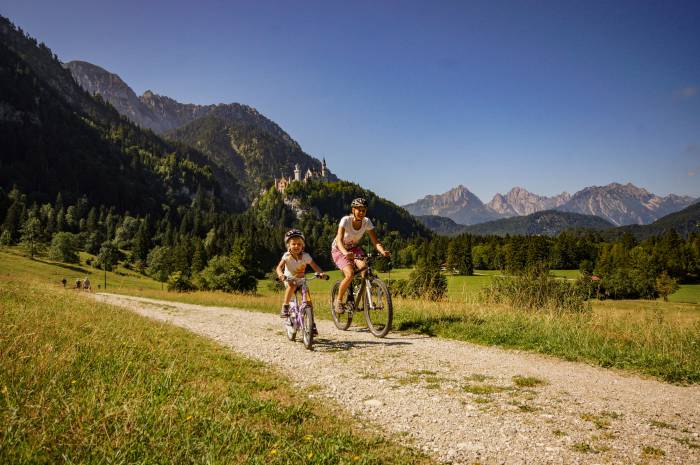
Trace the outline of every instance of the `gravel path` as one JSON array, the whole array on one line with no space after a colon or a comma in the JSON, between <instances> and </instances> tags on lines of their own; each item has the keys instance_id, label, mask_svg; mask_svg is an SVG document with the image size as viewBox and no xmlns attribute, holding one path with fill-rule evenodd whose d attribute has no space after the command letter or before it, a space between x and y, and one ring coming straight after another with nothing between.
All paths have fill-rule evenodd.
<instances>
[{"instance_id":1,"label":"gravel path","mask_svg":"<svg viewBox=\"0 0 700 465\"><path fill-rule=\"evenodd\" d=\"M319 336L313 351L306 351L301 343L289 342L283 334L281 321L276 315L219 307L208 307L117 295L96 294L97 300L124 307L151 318L168 322L213 339L237 352L273 365L301 386L309 387L311 397L333 399L353 414L378 426L403 443L415 446L441 461L457 464L552 464L653 463L700 464L700 386L681 387L614 371L539 355L416 335L390 334L386 339L378 339L363 330L338 331L331 321L318 321ZM517 376L535 378L544 382L533 386L517 386Z\"/></svg>"}]
</instances>

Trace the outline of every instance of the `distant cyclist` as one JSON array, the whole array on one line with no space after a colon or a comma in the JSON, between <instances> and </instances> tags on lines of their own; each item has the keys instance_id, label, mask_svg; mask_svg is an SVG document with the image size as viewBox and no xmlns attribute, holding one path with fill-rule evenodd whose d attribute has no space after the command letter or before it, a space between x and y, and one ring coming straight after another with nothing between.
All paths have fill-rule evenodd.
<instances>
[{"instance_id":1,"label":"distant cyclist","mask_svg":"<svg viewBox=\"0 0 700 465\"><path fill-rule=\"evenodd\" d=\"M366 217L367 211L367 201L363 198L356 198L351 203L351 214L342 218L339 223L337 234L332 244L332 257L335 264L344 274L334 306L337 313L344 313L345 309L344 298L347 290L353 278L354 272L353 262L357 268L365 267L365 262L361 259L365 257L363 250L358 245L366 231L374 246L379 253L386 257L390 256L390 252L379 242L371 220Z\"/></svg>"},{"instance_id":2,"label":"distant cyclist","mask_svg":"<svg viewBox=\"0 0 700 465\"><path fill-rule=\"evenodd\" d=\"M305 238L302 232L297 229L292 229L285 234L285 242L287 249L277 267L276 272L279 280L284 282L286 288L284 296L284 302L281 309L280 318L287 318L289 315L289 304L296 289L296 285L285 278L303 278L307 266L311 266L315 271L323 276L326 276L321 269L314 261L310 255L304 251L305 245Z\"/></svg>"}]
</instances>

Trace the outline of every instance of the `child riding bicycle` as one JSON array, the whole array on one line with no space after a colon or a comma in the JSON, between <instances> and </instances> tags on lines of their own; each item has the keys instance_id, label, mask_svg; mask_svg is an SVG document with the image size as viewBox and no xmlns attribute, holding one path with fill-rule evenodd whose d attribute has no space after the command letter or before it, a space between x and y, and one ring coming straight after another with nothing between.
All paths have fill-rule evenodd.
<instances>
[{"instance_id":1,"label":"child riding bicycle","mask_svg":"<svg viewBox=\"0 0 700 465\"><path fill-rule=\"evenodd\" d=\"M356 198L351 203L351 215L345 216L340 220L336 237L333 242L331 251L333 260L336 265L343 273L344 277L341 282L336 300L333 304L337 313L341 314L345 312L344 296L353 278L354 272L353 264L358 268L362 268L366 265L362 259L365 253L357 246L366 232L367 232L373 244L378 252L387 258L390 254L379 241L371 221L367 216L367 201L363 198Z\"/></svg>"},{"instance_id":2,"label":"child riding bicycle","mask_svg":"<svg viewBox=\"0 0 700 465\"><path fill-rule=\"evenodd\" d=\"M326 277L321 269L313 260L309 253L304 252L305 242L305 238L302 232L297 229L292 229L285 234L285 242L287 249L277 267L276 272L279 280L284 282L286 288L284 296L284 301L280 313L280 318L285 318L289 317L289 304L296 289L294 278L303 278L307 266L311 266L321 277ZM316 333L314 324L314 333Z\"/></svg>"}]
</instances>

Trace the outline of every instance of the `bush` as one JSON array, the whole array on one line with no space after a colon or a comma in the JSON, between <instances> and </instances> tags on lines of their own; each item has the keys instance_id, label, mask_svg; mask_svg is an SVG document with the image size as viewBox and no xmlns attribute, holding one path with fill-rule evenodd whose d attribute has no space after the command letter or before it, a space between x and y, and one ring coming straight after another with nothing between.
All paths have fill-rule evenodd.
<instances>
[{"instance_id":1,"label":"bush","mask_svg":"<svg viewBox=\"0 0 700 465\"><path fill-rule=\"evenodd\" d=\"M385 282L392 296L404 297L408 297L408 280L404 279L386 279Z\"/></svg>"},{"instance_id":2,"label":"bush","mask_svg":"<svg viewBox=\"0 0 700 465\"><path fill-rule=\"evenodd\" d=\"M567 312L576 313L591 312L591 306L588 301L592 287L585 282L580 280L575 283L553 278L545 266L541 265L529 268L524 271L513 276L494 277L490 285L481 291L482 300L488 303L505 304L515 308L531 310L546 310L560 313Z\"/></svg>"},{"instance_id":3,"label":"bush","mask_svg":"<svg viewBox=\"0 0 700 465\"><path fill-rule=\"evenodd\" d=\"M199 277L205 288L212 290L221 290L227 292L255 292L257 288L257 281L253 273L249 271L233 257L216 256L211 258L206 268L199 273Z\"/></svg>"},{"instance_id":4,"label":"bush","mask_svg":"<svg viewBox=\"0 0 700 465\"><path fill-rule=\"evenodd\" d=\"M432 300L441 300L447 295L447 279L441 272L438 265L432 265L421 262L415 270L411 272L408 282L407 296L418 299L421 298Z\"/></svg>"},{"instance_id":5,"label":"bush","mask_svg":"<svg viewBox=\"0 0 700 465\"><path fill-rule=\"evenodd\" d=\"M664 271L660 276L656 278L655 288L658 293L663 299L666 303L668 300L668 296L676 291L680 288L676 279L672 278Z\"/></svg>"},{"instance_id":6,"label":"bush","mask_svg":"<svg viewBox=\"0 0 700 465\"><path fill-rule=\"evenodd\" d=\"M79 263L79 258L77 250L76 238L74 234L67 232L59 232L53 235L49 252L49 258L57 261L69 263Z\"/></svg>"},{"instance_id":7,"label":"bush","mask_svg":"<svg viewBox=\"0 0 700 465\"><path fill-rule=\"evenodd\" d=\"M194 287L190 280L180 271L176 271L169 275L167 280L168 288L167 286L168 291L186 292L189 291L194 290Z\"/></svg>"}]
</instances>

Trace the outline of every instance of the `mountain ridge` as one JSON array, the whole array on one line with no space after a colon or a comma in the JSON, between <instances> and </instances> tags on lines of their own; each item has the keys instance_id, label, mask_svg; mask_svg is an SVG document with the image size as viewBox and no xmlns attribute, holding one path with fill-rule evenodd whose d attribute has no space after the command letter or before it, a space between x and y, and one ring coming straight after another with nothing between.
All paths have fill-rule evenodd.
<instances>
[{"instance_id":1,"label":"mountain ridge","mask_svg":"<svg viewBox=\"0 0 700 465\"><path fill-rule=\"evenodd\" d=\"M433 215L447 217L459 224L468 225L483 223L483 217L489 221L554 209L558 211L597 216L606 220L617 226L632 224L649 224L664 216L684 208L698 200L691 197L670 194L665 197L660 197L632 184L611 183L605 186L592 186L582 189L571 195L566 192L552 197L539 196L519 187L512 188L505 197L498 192L488 204L484 204L472 192L469 203L454 201L454 190L459 189L469 192L467 188L461 185L443 194L437 195L429 195L415 202L403 206L411 213L417 216Z\"/></svg>"}]
</instances>

